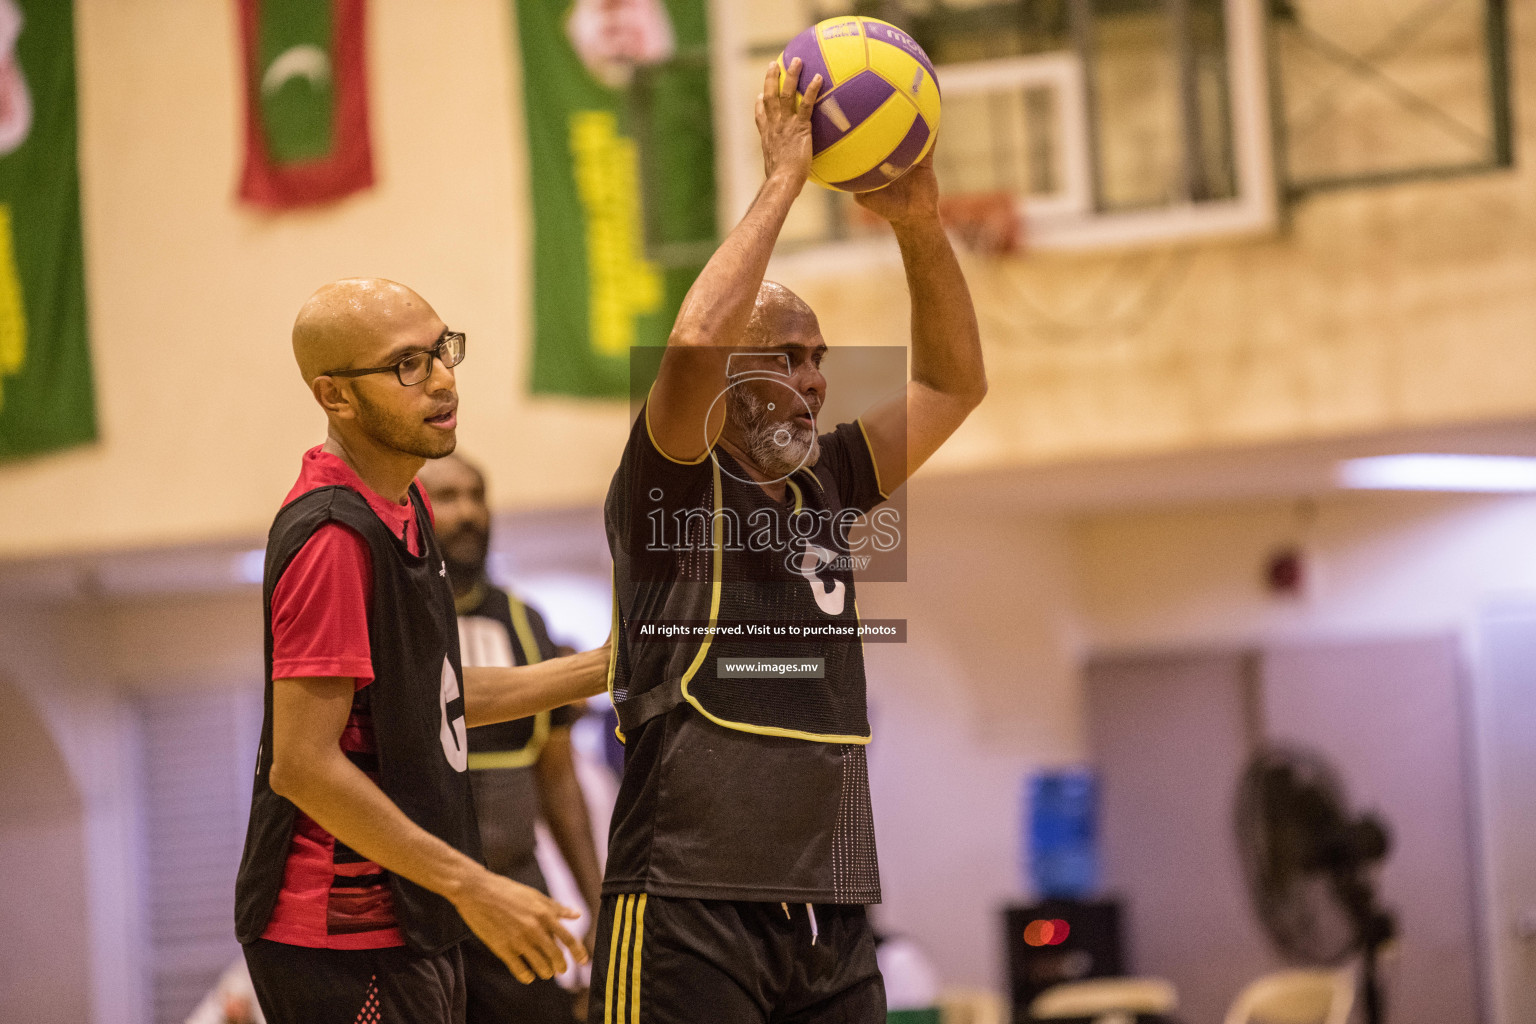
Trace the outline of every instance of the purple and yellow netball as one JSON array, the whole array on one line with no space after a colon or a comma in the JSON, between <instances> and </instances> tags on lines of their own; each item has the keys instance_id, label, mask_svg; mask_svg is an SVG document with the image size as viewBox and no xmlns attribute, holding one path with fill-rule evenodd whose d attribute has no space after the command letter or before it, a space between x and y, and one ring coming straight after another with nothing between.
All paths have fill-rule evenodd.
<instances>
[{"instance_id":1,"label":"purple and yellow netball","mask_svg":"<svg viewBox=\"0 0 1536 1024\"><path fill-rule=\"evenodd\" d=\"M869 192L891 183L928 155L939 126L941 99L933 66L914 38L895 26L871 17L845 16L825 20L799 34L785 47L779 59L781 80L793 58L802 59L797 97L803 99L804 91L818 73L824 82L811 116L813 155L810 178L825 187L848 192Z\"/></svg>"}]
</instances>

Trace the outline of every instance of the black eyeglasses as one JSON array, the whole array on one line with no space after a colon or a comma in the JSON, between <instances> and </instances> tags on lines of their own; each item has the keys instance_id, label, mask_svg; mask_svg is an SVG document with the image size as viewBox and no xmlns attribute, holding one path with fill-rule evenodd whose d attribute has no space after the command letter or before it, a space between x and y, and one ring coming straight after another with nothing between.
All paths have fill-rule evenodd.
<instances>
[{"instance_id":1,"label":"black eyeglasses","mask_svg":"<svg viewBox=\"0 0 1536 1024\"><path fill-rule=\"evenodd\" d=\"M409 354L391 365L371 368L329 371L321 376L344 377L355 377L386 372L394 372L402 386L412 386L424 382L431 376L434 359L440 360L446 368L456 367L466 355L466 337L465 333L445 330L434 347L428 350Z\"/></svg>"}]
</instances>

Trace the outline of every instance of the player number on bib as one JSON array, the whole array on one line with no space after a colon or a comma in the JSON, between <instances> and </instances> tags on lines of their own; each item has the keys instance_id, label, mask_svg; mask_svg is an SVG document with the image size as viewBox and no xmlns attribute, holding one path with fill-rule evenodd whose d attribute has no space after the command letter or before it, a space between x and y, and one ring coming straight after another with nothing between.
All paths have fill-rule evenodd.
<instances>
[{"instance_id":1,"label":"player number on bib","mask_svg":"<svg viewBox=\"0 0 1536 1024\"><path fill-rule=\"evenodd\" d=\"M464 772L467 767L467 741L464 715L460 713L450 721L448 705L462 696L459 681L446 655L442 668L440 691L440 740L446 759L456 772Z\"/></svg>"},{"instance_id":2,"label":"player number on bib","mask_svg":"<svg viewBox=\"0 0 1536 1024\"><path fill-rule=\"evenodd\" d=\"M834 616L841 615L844 609L846 587L842 580L835 580L829 589L817 574L819 569L834 562L834 553L823 547L806 540L806 551L799 560L798 571L807 581L818 608L825 614Z\"/></svg>"}]
</instances>

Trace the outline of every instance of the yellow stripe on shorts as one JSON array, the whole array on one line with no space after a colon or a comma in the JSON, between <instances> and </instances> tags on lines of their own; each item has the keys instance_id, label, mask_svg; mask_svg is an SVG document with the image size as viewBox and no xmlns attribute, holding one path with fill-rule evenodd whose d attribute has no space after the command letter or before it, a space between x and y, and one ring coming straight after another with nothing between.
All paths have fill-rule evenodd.
<instances>
[{"instance_id":1,"label":"yellow stripe on shorts","mask_svg":"<svg viewBox=\"0 0 1536 1024\"><path fill-rule=\"evenodd\" d=\"M608 960L604 1004L604 1024L613 1024L614 989L615 971L618 955L620 933L619 922L623 915L629 897L620 896L614 908L614 920Z\"/></svg>"},{"instance_id":2,"label":"yellow stripe on shorts","mask_svg":"<svg viewBox=\"0 0 1536 1024\"><path fill-rule=\"evenodd\" d=\"M639 1020L639 997L640 945L646 894L621 896L616 906L605 991L605 1024L624 1024L626 1006L634 1022ZM630 963L632 953L634 960L632 968ZM619 924L622 918L622 934Z\"/></svg>"},{"instance_id":3,"label":"yellow stripe on shorts","mask_svg":"<svg viewBox=\"0 0 1536 1024\"><path fill-rule=\"evenodd\" d=\"M632 1024L639 1024L640 1016L641 967L644 933L644 914L648 895L642 892L638 897L638 903L635 922L635 940L633 948L633 963L629 996Z\"/></svg>"}]
</instances>

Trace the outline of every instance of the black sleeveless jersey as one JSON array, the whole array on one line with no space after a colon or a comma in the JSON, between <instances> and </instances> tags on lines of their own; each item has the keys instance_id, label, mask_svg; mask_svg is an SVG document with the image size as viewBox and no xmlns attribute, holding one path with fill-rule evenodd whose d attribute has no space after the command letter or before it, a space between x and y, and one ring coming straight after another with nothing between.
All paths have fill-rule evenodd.
<instances>
[{"instance_id":1,"label":"black sleeveless jersey","mask_svg":"<svg viewBox=\"0 0 1536 1024\"><path fill-rule=\"evenodd\" d=\"M547 884L536 860L536 823L540 814L540 797L535 768L552 728L571 726L580 715L564 706L523 718L469 729L469 768L485 861L492 870L547 893ZM458 603L461 658L465 667L529 665L558 655L539 612L503 590L483 584Z\"/></svg>"},{"instance_id":2,"label":"black sleeveless jersey","mask_svg":"<svg viewBox=\"0 0 1536 1024\"><path fill-rule=\"evenodd\" d=\"M256 940L266 926L282 883L296 807L271 789L273 666L271 598L282 573L314 532L328 522L339 522L360 534L370 550L374 583L368 605L368 631L374 680L362 693L370 703L381 789L413 822L479 861L480 845L466 771L467 752L458 640L453 602L444 565L422 500L413 483L410 492L424 553L416 557L379 519L361 496L347 487L327 486L303 494L280 510L268 537L264 578L266 680L265 711L247 836L236 885L236 935L242 943ZM388 879L400 927L410 948L424 954L440 952L462 939L468 931L453 906L442 897L390 872Z\"/></svg>"},{"instance_id":3,"label":"black sleeveless jersey","mask_svg":"<svg viewBox=\"0 0 1536 1024\"><path fill-rule=\"evenodd\" d=\"M557 655L541 614L515 597L498 588L482 584L460 608L458 625L462 663L476 667L532 665ZM469 730L470 770L529 767L536 762L551 724L551 713L546 711L520 719L476 727Z\"/></svg>"},{"instance_id":4,"label":"black sleeveless jersey","mask_svg":"<svg viewBox=\"0 0 1536 1024\"><path fill-rule=\"evenodd\" d=\"M642 409L607 497L604 516L615 567L614 659L609 682L626 745L625 769L611 830L604 893L643 891L672 896L746 900L870 903L880 900L864 748L869 740L863 657L847 532L855 519L885 500L861 425L845 423L821 437L818 463L788 476L784 503L776 502L720 447L690 465L660 454L650 437Z\"/></svg>"}]
</instances>

